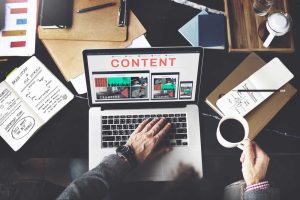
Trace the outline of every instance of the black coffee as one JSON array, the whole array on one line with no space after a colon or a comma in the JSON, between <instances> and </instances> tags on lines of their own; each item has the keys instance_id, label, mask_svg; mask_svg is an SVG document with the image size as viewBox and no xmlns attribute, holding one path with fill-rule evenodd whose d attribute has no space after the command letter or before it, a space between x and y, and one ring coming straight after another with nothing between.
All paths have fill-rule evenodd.
<instances>
[{"instance_id":1,"label":"black coffee","mask_svg":"<svg viewBox=\"0 0 300 200\"><path fill-rule=\"evenodd\" d=\"M226 119L228 120L224 120L220 125L220 132L224 139L228 141L229 142L236 143L242 141L244 137L245 132L244 129L243 125L237 120L233 119Z\"/></svg>"}]
</instances>

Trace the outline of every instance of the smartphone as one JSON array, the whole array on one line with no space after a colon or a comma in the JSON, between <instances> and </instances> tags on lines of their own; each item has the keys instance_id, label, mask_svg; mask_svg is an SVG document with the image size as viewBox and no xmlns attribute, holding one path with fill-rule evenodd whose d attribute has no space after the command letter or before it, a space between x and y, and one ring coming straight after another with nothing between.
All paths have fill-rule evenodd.
<instances>
[{"instance_id":1,"label":"smartphone","mask_svg":"<svg viewBox=\"0 0 300 200\"><path fill-rule=\"evenodd\" d=\"M4 28L5 24L5 0L0 0L0 30L2 30Z\"/></svg>"}]
</instances>

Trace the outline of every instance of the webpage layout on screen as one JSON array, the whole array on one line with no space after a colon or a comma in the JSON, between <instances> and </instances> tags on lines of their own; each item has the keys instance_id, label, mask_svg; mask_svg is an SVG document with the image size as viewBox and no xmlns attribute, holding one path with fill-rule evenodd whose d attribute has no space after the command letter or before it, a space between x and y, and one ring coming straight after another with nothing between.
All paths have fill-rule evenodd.
<instances>
[{"instance_id":1,"label":"webpage layout on screen","mask_svg":"<svg viewBox=\"0 0 300 200\"><path fill-rule=\"evenodd\" d=\"M181 101L194 101L195 99L199 60L199 53L175 53L171 54L137 54L115 55L88 55L87 58L92 101L93 104L108 103L152 102Z\"/></svg>"}]
</instances>

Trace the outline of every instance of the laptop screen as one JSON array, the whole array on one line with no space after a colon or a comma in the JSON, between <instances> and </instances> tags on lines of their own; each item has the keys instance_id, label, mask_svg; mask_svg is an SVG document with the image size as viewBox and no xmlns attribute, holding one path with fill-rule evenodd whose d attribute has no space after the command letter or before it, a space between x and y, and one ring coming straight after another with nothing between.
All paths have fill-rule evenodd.
<instances>
[{"instance_id":1,"label":"laptop screen","mask_svg":"<svg viewBox=\"0 0 300 200\"><path fill-rule=\"evenodd\" d=\"M200 51L189 51L187 50L183 51L169 50L173 48L168 48L168 51L159 50L145 51L136 51L123 49L123 50L107 53L86 53L85 58L86 76L88 76L89 94L91 104L120 103L136 103L159 102L168 102L195 101L197 88L198 69L200 58Z\"/></svg>"}]
</instances>

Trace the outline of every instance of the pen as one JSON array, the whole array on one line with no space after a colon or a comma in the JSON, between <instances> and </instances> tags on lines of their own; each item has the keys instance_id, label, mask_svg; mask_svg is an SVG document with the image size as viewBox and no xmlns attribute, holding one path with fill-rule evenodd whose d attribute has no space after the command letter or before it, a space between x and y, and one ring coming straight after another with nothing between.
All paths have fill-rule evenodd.
<instances>
[{"instance_id":1,"label":"pen","mask_svg":"<svg viewBox=\"0 0 300 200\"><path fill-rule=\"evenodd\" d=\"M283 89L256 89L258 90L254 89L251 89L247 90L233 90L231 91L244 92L284 92L287 90Z\"/></svg>"},{"instance_id":2,"label":"pen","mask_svg":"<svg viewBox=\"0 0 300 200\"><path fill-rule=\"evenodd\" d=\"M115 3L110 2L112 3L108 3L95 6L81 9L76 12L79 13L83 13L95 10L104 8L109 7L115 5Z\"/></svg>"}]
</instances>

